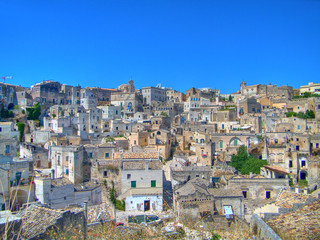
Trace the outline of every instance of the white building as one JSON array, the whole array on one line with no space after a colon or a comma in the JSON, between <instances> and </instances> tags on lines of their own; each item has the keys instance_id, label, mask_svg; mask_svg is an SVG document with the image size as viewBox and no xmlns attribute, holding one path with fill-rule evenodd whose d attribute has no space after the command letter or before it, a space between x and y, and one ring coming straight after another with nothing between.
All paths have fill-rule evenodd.
<instances>
[{"instance_id":1,"label":"white building","mask_svg":"<svg viewBox=\"0 0 320 240\"><path fill-rule=\"evenodd\" d=\"M193 110L200 109L202 105L203 106L210 105L210 100L202 97L189 97L185 103L184 104L184 111L187 112L191 110Z\"/></svg>"},{"instance_id":2,"label":"white building","mask_svg":"<svg viewBox=\"0 0 320 240\"><path fill-rule=\"evenodd\" d=\"M162 164L159 158L159 153L144 153L125 153L122 155L121 178L121 192L120 199L125 199L125 205L126 211L134 211L163 210L163 175Z\"/></svg>"}]
</instances>

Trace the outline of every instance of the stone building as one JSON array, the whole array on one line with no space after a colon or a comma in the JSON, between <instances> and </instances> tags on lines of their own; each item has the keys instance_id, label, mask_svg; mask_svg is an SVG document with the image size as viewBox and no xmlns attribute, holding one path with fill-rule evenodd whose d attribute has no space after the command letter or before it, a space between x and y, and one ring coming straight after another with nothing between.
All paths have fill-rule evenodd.
<instances>
[{"instance_id":1,"label":"stone building","mask_svg":"<svg viewBox=\"0 0 320 240\"><path fill-rule=\"evenodd\" d=\"M74 86L63 84L61 86L61 92L65 94L64 95L63 104L67 104L68 105L72 104L74 105L78 105L80 104L80 100L81 96L80 97L81 86Z\"/></svg>"},{"instance_id":2,"label":"stone building","mask_svg":"<svg viewBox=\"0 0 320 240\"><path fill-rule=\"evenodd\" d=\"M159 159L158 153L123 153L121 163L121 192L120 199L125 199L125 205L126 211L138 211L161 210L163 209L163 174L162 165Z\"/></svg>"},{"instance_id":3,"label":"stone building","mask_svg":"<svg viewBox=\"0 0 320 240\"><path fill-rule=\"evenodd\" d=\"M28 158L21 159L0 155L0 181L2 186L0 189L0 210L5 210L5 209L13 211L18 210L21 206L29 201L32 202L34 201L34 186L31 181L33 174L33 163L32 159ZM10 204L8 203L10 199Z\"/></svg>"},{"instance_id":4,"label":"stone building","mask_svg":"<svg viewBox=\"0 0 320 240\"><path fill-rule=\"evenodd\" d=\"M319 94L320 90L320 84L318 83L309 82L308 85L304 85L300 86L299 91L300 95L302 95L306 92L309 92L313 94Z\"/></svg>"},{"instance_id":5,"label":"stone building","mask_svg":"<svg viewBox=\"0 0 320 240\"><path fill-rule=\"evenodd\" d=\"M111 104L116 106L120 106L121 108L121 117L124 118L128 118L132 117L135 113L141 111L142 102L142 98L140 94L133 92L112 92L111 97Z\"/></svg>"},{"instance_id":6,"label":"stone building","mask_svg":"<svg viewBox=\"0 0 320 240\"><path fill-rule=\"evenodd\" d=\"M170 177L172 184L172 189L175 190L179 188L192 179L199 178L207 180L205 181L210 181L211 173L211 167L209 166L190 166L184 165L186 164L182 162L181 164L175 163L176 164L170 166Z\"/></svg>"},{"instance_id":7,"label":"stone building","mask_svg":"<svg viewBox=\"0 0 320 240\"><path fill-rule=\"evenodd\" d=\"M102 119L105 120L109 120L120 119L121 117L121 107L119 106L104 105L102 106L98 106L99 110L100 108L102 112Z\"/></svg>"},{"instance_id":8,"label":"stone building","mask_svg":"<svg viewBox=\"0 0 320 240\"><path fill-rule=\"evenodd\" d=\"M129 80L128 84L123 84L118 87L118 91L122 92L123 93L133 93L135 92L135 88L133 80Z\"/></svg>"},{"instance_id":9,"label":"stone building","mask_svg":"<svg viewBox=\"0 0 320 240\"><path fill-rule=\"evenodd\" d=\"M270 84L266 85L263 85L259 84L247 86L244 79L240 85L240 90L239 90L242 96L248 97L257 96L265 97L278 98L284 98L289 99L293 97L293 88L290 86L278 86Z\"/></svg>"},{"instance_id":10,"label":"stone building","mask_svg":"<svg viewBox=\"0 0 320 240\"><path fill-rule=\"evenodd\" d=\"M160 115L166 116L173 117L182 113L183 113L184 109L184 107L183 103L177 103L168 101L166 102L160 102L152 101L151 105L154 113L154 116L162 116Z\"/></svg>"},{"instance_id":11,"label":"stone building","mask_svg":"<svg viewBox=\"0 0 320 240\"><path fill-rule=\"evenodd\" d=\"M55 176L59 178L62 177L67 177L73 184L77 184L82 182L86 179L90 179L89 175L84 173L89 171L89 164L84 158L84 150L83 146L49 146L49 158L51 162L51 167L55 172Z\"/></svg>"},{"instance_id":12,"label":"stone building","mask_svg":"<svg viewBox=\"0 0 320 240\"><path fill-rule=\"evenodd\" d=\"M0 83L0 99L4 104L6 108L11 108L15 105L18 104L17 97L16 93L19 92L26 90L23 87L10 84L6 83Z\"/></svg>"},{"instance_id":13,"label":"stone building","mask_svg":"<svg viewBox=\"0 0 320 240\"><path fill-rule=\"evenodd\" d=\"M92 92L93 96L97 99L98 102L110 102L111 100L111 93L119 91L116 89L109 88L91 87L86 87L86 89L88 89Z\"/></svg>"},{"instance_id":14,"label":"stone building","mask_svg":"<svg viewBox=\"0 0 320 240\"><path fill-rule=\"evenodd\" d=\"M45 81L43 81L32 86L31 87L31 94L34 101L46 103L55 105L56 104L63 104L65 94L61 91L61 84L58 82L56 82L49 80Z\"/></svg>"},{"instance_id":15,"label":"stone building","mask_svg":"<svg viewBox=\"0 0 320 240\"><path fill-rule=\"evenodd\" d=\"M19 136L19 131L18 133L17 128L14 122L0 122L0 137L5 138L18 138Z\"/></svg>"},{"instance_id":16,"label":"stone building","mask_svg":"<svg viewBox=\"0 0 320 240\"><path fill-rule=\"evenodd\" d=\"M166 89L158 87L143 87L141 90L143 98L143 104L151 105L152 100L153 101L157 101L164 102L167 100L166 93Z\"/></svg>"},{"instance_id":17,"label":"stone building","mask_svg":"<svg viewBox=\"0 0 320 240\"><path fill-rule=\"evenodd\" d=\"M28 107L32 107L33 103L33 101L30 90L28 90L24 89L26 90L17 91L16 94L17 99L17 103L21 108L26 109Z\"/></svg>"},{"instance_id":18,"label":"stone building","mask_svg":"<svg viewBox=\"0 0 320 240\"><path fill-rule=\"evenodd\" d=\"M180 103L184 102L186 99L186 98L185 94L175 90L169 89L166 90L167 101L173 102Z\"/></svg>"},{"instance_id":19,"label":"stone building","mask_svg":"<svg viewBox=\"0 0 320 240\"><path fill-rule=\"evenodd\" d=\"M248 113L260 113L261 111L261 105L257 100L257 99L252 97L250 98L246 98L240 101L239 100L238 106L239 104L238 109L240 110L238 110L240 115Z\"/></svg>"},{"instance_id":20,"label":"stone building","mask_svg":"<svg viewBox=\"0 0 320 240\"><path fill-rule=\"evenodd\" d=\"M208 187L210 182L201 178L197 177L189 181L181 187L175 190L173 196L174 209L179 219L185 218L186 217L190 217L194 219L209 216L214 214L214 200L213 196L210 192Z\"/></svg>"},{"instance_id":21,"label":"stone building","mask_svg":"<svg viewBox=\"0 0 320 240\"><path fill-rule=\"evenodd\" d=\"M96 97L94 95L91 89L87 88L83 89L81 89L80 95L81 97L80 101L80 105L82 105L85 109L89 109L97 107L98 103L98 101Z\"/></svg>"},{"instance_id":22,"label":"stone building","mask_svg":"<svg viewBox=\"0 0 320 240\"><path fill-rule=\"evenodd\" d=\"M184 111L187 112L193 110L200 110L202 106L206 106L211 104L210 99L209 99L202 97L188 97L186 101L185 103L184 101Z\"/></svg>"},{"instance_id":23,"label":"stone building","mask_svg":"<svg viewBox=\"0 0 320 240\"><path fill-rule=\"evenodd\" d=\"M140 132L131 132L131 135L129 136L130 146L134 146L137 145L142 147L147 146L148 146L149 142L148 139L149 141L150 132L142 132L138 131Z\"/></svg>"},{"instance_id":24,"label":"stone building","mask_svg":"<svg viewBox=\"0 0 320 240\"><path fill-rule=\"evenodd\" d=\"M20 149L19 154L21 158L32 158L34 162L34 167L39 169L40 168L50 168L49 162L48 159L48 150L38 145L33 144L24 142L25 143L20 143Z\"/></svg>"}]
</instances>

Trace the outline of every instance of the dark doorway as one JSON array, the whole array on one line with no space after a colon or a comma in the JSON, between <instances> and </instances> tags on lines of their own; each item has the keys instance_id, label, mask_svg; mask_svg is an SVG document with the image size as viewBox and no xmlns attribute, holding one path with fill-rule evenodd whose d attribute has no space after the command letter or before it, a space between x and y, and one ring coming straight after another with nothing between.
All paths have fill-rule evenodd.
<instances>
[{"instance_id":1,"label":"dark doorway","mask_svg":"<svg viewBox=\"0 0 320 240\"><path fill-rule=\"evenodd\" d=\"M150 200L145 200L144 203L144 211L149 211L150 209Z\"/></svg>"},{"instance_id":2,"label":"dark doorway","mask_svg":"<svg viewBox=\"0 0 320 240\"><path fill-rule=\"evenodd\" d=\"M269 199L271 198L271 194L270 191L266 191L266 198Z\"/></svg>"},{"instance_id":3,"label":"dark doorway","mask_svg":"<svg viewBox=\"0 0 320 240\"><path fill-rule=\"evenodd\" d=\"M307 176L306 172L300 172L300 180L305 180Z\"/></svg>"}]
</instances>

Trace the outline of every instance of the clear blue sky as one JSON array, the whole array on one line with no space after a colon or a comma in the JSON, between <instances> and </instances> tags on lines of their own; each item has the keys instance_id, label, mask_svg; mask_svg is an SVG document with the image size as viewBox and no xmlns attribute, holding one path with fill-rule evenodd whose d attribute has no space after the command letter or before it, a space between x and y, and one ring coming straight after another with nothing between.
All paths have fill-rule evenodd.
<instances>
[{"instance_id":1,"label":"clear blue sky","mask_svg":"<svg viewBox=\"0 0 320 240\"><path fill-rule=\"evenodd\" d=\"M243 78L248 84L267 83L297 87L312 82L320 82L320 0L314 0L143 0L80 0L76 1L68 0L0 0L0 76L13 76L12 80L6 81L15 84L20 84L27 87L40 81L50 79L72 85L107 87L116 87L132 78L137 88L145 86L154 86L159 83L165 86L184 91L191 87L210 87L220 89L223 94L237 91Z\"/></svg>"}]
</instances>

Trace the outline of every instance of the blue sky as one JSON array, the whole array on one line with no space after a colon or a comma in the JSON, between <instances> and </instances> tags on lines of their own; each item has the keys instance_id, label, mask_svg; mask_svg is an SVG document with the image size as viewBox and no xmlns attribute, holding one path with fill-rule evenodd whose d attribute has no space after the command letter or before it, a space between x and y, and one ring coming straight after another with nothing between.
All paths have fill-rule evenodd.
<instances>
[{"instance_id":1,"label":"blue sky","mask_svg":"<svg viewBox=\"0 0 320 240\"><path fill-rule=\"evenodd\" d=\"M203 0L199 1L177 0L80 0L76 1L68 0L30 0L26 1L0 0L0 76L14 76L9 82L27 87L40 81L52 79L66 84L96 87L116 87L132 78L137 88L145 86L156 86L159 82L164 86L184 91L192 87L210 87L220 89L223 94L237 91L243 78L248 84L267 83L297 87L312 82L320 82L320 0Z\"/></svg>"}]
</instances>

